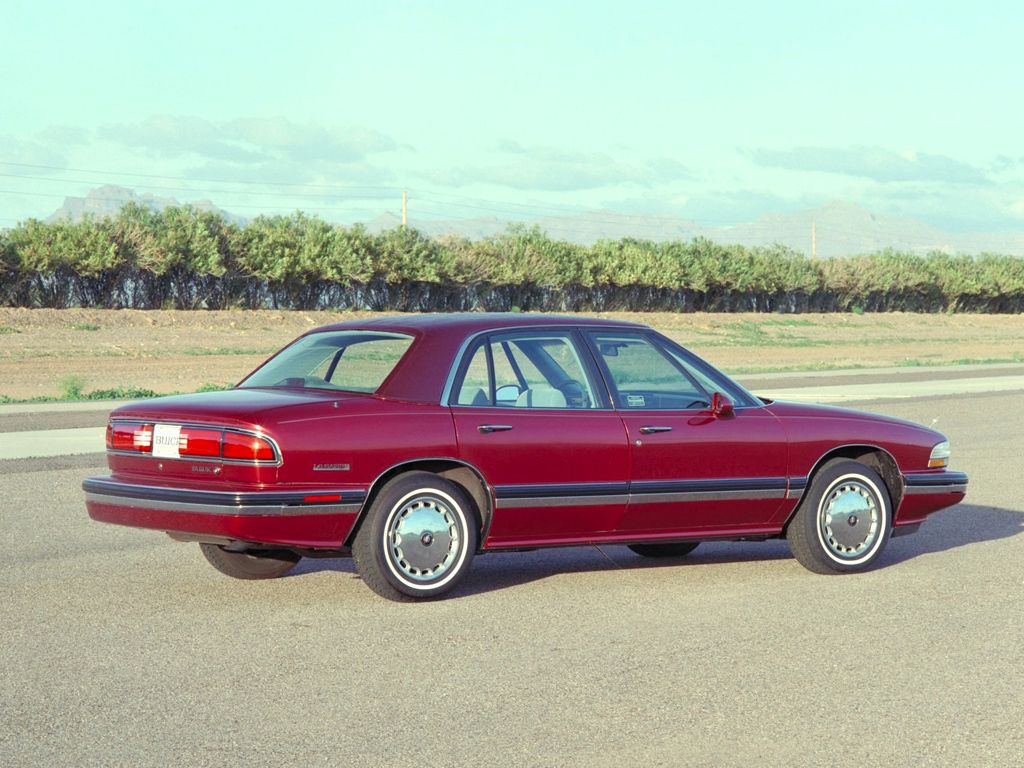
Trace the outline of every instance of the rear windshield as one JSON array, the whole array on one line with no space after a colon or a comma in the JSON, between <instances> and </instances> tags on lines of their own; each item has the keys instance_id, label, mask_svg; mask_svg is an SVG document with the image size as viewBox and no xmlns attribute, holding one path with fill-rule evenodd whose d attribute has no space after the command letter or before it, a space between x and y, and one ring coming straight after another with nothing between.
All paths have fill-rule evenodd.
<instances>
[{"instance_id":1,"label":"rear windshield","mask_svg":"<svg viewBox=\"0 0 1024 768\"><path fill-rule=\"evenodd\" d=\"M412 342L412 337L400 334L365 331L345 331L341 332L319 332L301 338L281 351L239 385L243 388L262 387L327 389L371 393L376 391L404 354Z\"/></svg>"}]
</instances>

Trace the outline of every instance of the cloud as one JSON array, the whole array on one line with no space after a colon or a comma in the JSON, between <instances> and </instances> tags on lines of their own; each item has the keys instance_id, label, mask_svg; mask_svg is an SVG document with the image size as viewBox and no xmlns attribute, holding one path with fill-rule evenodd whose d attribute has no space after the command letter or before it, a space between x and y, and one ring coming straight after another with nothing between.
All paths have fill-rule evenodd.
<instances>
[{"instance_id":1,"label":"cloud","mask_svg":"<svg viewBox=\"0 0 1024 768\"><path fill-rule=\"evenodd\" d=\"M892 215L914 218L950 232L1021 232L1024 194L1024 183L1004 183L985 186L958 186L938 187L924 184L892 185L878 185L865 191L865 204Z\"/></svg>"},{"instance_id":2,"label":"cloud","mask_svg":"<svg viewBox=\"0 0 1024 768\"><path fill-rule=\"evenodd\" d=\"M526 147L504 138L495 146L499 160L494 163L447 168L426 172L423 176L429 181L443 186L460 187L475 184L491 184L519 190L546 191L578 191L625 184L648 186L690 177L690 172L679 162L670 158L660 158L631 162L621 160L604 153L587 153L542 146Z\"/></svg>"},{"instance_id":3,"label":"cloud","mask_svg":"<svg viewBox=\"0 0 1024 768\"><path fill-rule=\"evenodd\" d=\"M68 161L64 154L43 143L33 140L29 140L7 135L0 135L0 159L15 165L46 166L56 170L67 167ZM18 173L17 169L7 168L12 173Z\"/></svg>"},{"instance_id":4,"label":"cloud","mask_svg":"<svg viewBox=\"0 0 1024 768\"><path fill-rule=\"evenodd\" d=\"M364 161L369 155L397 149L394 140L374 130L357 127L324 126L314 123L296 123L282 117L268 118L240 118L228 121L213 121L191 116L157 115L140 122L103 125L97 132L99 138L167 157L195 155L207 161L246 164L259 164L277 160L290 160L299 163Z\"/></svg>"},{"instance_id":5,"label":"cloud","mask_svg":"<svg viewBox=\"0 0 1024 768\"><path fill-rule=\"evenodd\" d=\"M37 138L42 142L49 145L74 146L86 145L91 139L90 132L80 127L64 125L52 125L43 129L37 134Z\"/></svg>"},{"instance_id":6,"label":"cloud","mask_svg":"<svg viewBox=\"0 0 1024 768\"><path fill-rule=\"evenodd\" d=\"M208 162L186 168L183 173L184 177L196 181L218 181L251 184L292 185L309 185L308 189L295 190L303 195L316 196L318 191L316 184L322 182L325 186L322 190L324 198L343 197L357 193L360 199L373 198L379 196L389 199L395 196L397 187L379 191L358 186L363 184L376 186L391 183L394 179L393 171L368 163L297 163L293 161L272 159L258 164L237 164L221 162ZM357 189L345 189L348 185ZM287 196L287 192L281 192L282 196Z\"/></svg>"},{"instance_id":7,"label":"cloud","mask_svg":"<svg viewBox=\"0 0 1024 768\"><path fill-rule=\"evenodd\" d=\"M961 184L988 184L989 179L983 170L945 156L923 153L898 153L878 147L855 146L850 148L801 147L790 150L755 149L746 151L746 155L758 165L789 170L830 173L865 178L881 182L923 182Z\"/></svg>"},{"instance_id":8,"label":"cloud","mask_svg":"<svg viewBox=\"0 0 1024 768\"><path fill-rule=\"evenodd\" d=\"M398 149L396 142L389 136L368 128L331 126L311 122L297 123L282 117L253 117L214 121L192 116L158 115L139 122L104 125L96 131L98 138L157 156L185 162L184 177L198 181L207 180L277 184L302 184L313 182L336 184L384 184L393 178L391 171L376 166L369 160L372 156Z\"/></svg>"}]
</instances>

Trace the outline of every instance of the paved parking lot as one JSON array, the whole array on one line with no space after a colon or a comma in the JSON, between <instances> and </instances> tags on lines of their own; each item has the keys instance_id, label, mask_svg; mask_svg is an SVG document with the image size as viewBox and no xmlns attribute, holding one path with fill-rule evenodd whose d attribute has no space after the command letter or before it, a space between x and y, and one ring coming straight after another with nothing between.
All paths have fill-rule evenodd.
<instances>
[{"instance_id":1,"label":"paved parking lot","mask_svg":"<svg viewBox=\"0 0 1024 768\"><path fill-rule=\"evenodd\" d=\"M448 601L409 605L386 602L365 589L346 560L303 561L295 574L277 581L248 583L228 579L207 566L195 545L175 544L162 534L95 524L86 517L79 484L84 475L103 471L91 457L0 462L0 543L0 764L27 765L687 766L1019 766L1024 748L1024 502L1021 495L1024 393L895 401L869 407L937 426L953 440L953 466L971 473L968 503L938 514L916 535L893 540L875 571L853 576L817 577L795 563L783 542L703 545L684 561L651 564L619 546L480 556L464 588Z\"/></svg>"}]
</instances>

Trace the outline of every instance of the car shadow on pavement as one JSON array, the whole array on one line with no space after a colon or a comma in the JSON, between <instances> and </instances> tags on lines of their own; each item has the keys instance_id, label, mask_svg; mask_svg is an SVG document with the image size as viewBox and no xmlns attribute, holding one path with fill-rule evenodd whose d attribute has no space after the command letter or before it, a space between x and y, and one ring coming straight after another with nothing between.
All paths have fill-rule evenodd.
<instances>
[{"instance_id":1,"label":"car shadow on pavement","mask_svg":"<svg viewBox=\"0 0 1024 768\"><path fill-rule=\"evenodd\" d=\"M983 542L1009 538L1024 532L1024 511L979 505L961 504L932 514L916 533L891 539L878 564L882 567L906 561L922 555L941 552Z\"/></svg>"},{"instance_id":2,"label":"car shadow on pavement","mask_svg":"<svg viewBox=\"0 0 1024 768\"><path fill-rule=\"evenodd\" d=\"M681 557L657 558L640 557L622 545L583 546L539 549L519 552L495 552L477 556L465 582L447 598L458 598L515 587L560 575L620 570L635 571L657 568L697 567L716 564L752 563L792 559L785 540L769 540L761 542L705 542L694 553ZM1024 511L962 504L934 514L916 533L892 539L877 566L882 568L911 560L922 555L941 552L983 542L1009 538L1024 532ZM358 581L352 558L304 559L286 578L326 571L335 571Z\"/></svg>"}]
</instances>

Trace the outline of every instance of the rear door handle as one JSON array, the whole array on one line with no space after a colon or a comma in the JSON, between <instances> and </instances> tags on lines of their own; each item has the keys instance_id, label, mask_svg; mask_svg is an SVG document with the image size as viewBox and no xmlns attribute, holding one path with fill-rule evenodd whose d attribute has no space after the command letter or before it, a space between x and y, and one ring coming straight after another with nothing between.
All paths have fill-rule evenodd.
<instances>
[{"instance_id":1,"label":"rear door handle","mask_svg":"<svg viewBox=\"0 0 1024 768\"><path fill-rule=\"evenodd\" d=\"M507 431L513 428L511 425L495 424L480 424L477 428L480 433L490 433L494 432Z\"/></svg>"},{"instance_id":2,"label":"rear door handle","mask_svg":"<svg viewBox=\"0 0 1024 768\"><path fill-rule=\"evenodd\" d=\"M642 434L650 434L673 431L671 426L666 426L646 425L639 428L639 432Z\"/></svg>"}]
</instances>

